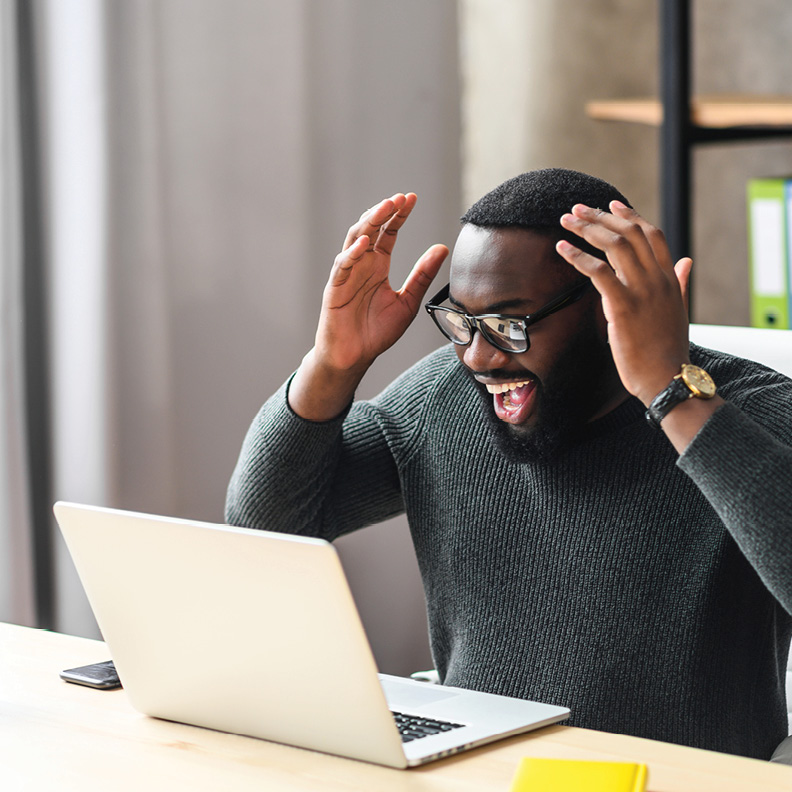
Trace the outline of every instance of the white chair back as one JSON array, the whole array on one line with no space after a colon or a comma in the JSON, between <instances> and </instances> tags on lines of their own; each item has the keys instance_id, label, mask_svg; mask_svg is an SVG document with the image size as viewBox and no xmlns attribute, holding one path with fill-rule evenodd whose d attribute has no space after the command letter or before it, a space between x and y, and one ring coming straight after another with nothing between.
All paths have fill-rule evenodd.
<instances>
[{"instance_id":1,"label":"white chair back","mask_svg":"<svg viewBox=\"0 0 792 792\"><path fill-rule=\"evenodd\" d=\"M762 363L792 377L792 330L781 330L745 327L692 324L690 330L690 340L699 345L722 351Z\"/></svg>"},{"instance_id":2,"label":"white chair back","mask_svg":"<svg viewBox=\"0 0 792 792\"><path fill-rule=\"evenodd\" d=\"M762 363L792 378L792 330L785 330L692 324L690 330L690 340L698 345L725 352ZM790 734L792 734L792 651L790 657L786 677L787 705L790 727Z\"/></svg>"}]
</instances>

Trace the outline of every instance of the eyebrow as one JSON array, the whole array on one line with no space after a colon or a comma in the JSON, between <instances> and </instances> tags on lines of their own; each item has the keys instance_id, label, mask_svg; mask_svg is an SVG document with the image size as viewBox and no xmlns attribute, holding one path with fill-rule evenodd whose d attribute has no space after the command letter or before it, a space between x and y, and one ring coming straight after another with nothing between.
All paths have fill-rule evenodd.
<instances>
[{"instance_id":1,"label":"eyebrow","mask_svg":"<svg viewBox=\"0 0 792 792\"><path fill-rule=\"evenodd\" d=\"M533 300L522 298L515 298L515 299L499 301L488 306L486 310L478 315L502 313L511 308L517 309L520 306L527 306L536 304ZM449 293L448 301L464 312L469 313L465 305L457 300ZM517 311L518 315L529 315L530 311Z\"/></svg>"}]
</instances>

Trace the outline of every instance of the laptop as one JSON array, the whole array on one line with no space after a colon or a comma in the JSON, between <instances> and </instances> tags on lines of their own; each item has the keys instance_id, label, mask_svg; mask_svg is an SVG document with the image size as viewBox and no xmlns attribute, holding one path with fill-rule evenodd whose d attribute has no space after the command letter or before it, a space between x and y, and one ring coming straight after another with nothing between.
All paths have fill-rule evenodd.
<instances>
[{"instance_id":1,"label":"laptop","mask_svg":"<svg viewBox=\"0 0 792 792\"><path fill-rule=\"evenodd\" d=\"M379 674L336 550L324 540L60 502L53 510L124 688L133 707L146 715L398 768L412 767L505 737L559 722L570 715L566 708Z\"/></svg>"}]
</instances>

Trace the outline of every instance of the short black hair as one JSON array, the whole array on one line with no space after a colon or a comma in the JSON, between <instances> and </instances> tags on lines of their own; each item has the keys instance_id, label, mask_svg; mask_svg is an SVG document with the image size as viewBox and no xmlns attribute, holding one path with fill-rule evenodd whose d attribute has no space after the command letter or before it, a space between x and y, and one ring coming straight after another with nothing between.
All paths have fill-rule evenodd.
<instances>
[{"instance_id":1,"label":"short black hair","mask_svg":"<svg viewBox=\"0 0 792 792\"><path fill-rule=\"evenodd\" d=\"M517 227L543 234L555 240L565 239L577 247L605 261L605 254L574 234L561 227L559 218L570 211L575 204L580 203L607 211L610 202L615 199L632 206L614 186L603 180L577 171L558 168L548 168L527 172L507 180L475 202L461 218L462 224L470 224L487 228L500 228Z\"/></svg>"}]
</instances>

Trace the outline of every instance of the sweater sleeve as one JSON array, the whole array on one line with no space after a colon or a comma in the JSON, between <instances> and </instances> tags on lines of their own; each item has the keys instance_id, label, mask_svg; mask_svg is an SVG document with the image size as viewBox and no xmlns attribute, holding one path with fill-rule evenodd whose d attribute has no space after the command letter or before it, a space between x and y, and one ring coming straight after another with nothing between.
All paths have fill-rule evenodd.
<instances>
[{"instance_id":1,"label":"sweater sleeve","mask_svg":"<svg viewBox=\"0 0 792 792\"><path fill-rule=\"evenodd\" d=\"M321 537L329 540L369 524L377 523L404 511L400 471L420 442L428 407L437 401L432 396L460 369L451 344L425 357L397 378L375 400L354 402L345 414L325 423L303 420L288 407L288 382L265 403L247 433L226 497L226 520L234 525Z\"/></svg>"},{"instance_id":2,"label":"sweater sleeve","mask_svg":"<svg viewBox=\"0 0 792 792\"><path fill-rule=\"evenodd\" d=\"M249 429L228 488L226 503L226 520L231 524L267 530L322 537L331 540L342 534L371 523L381 521L403 510L397 468L375 412L366 402L356 403L337 419L325 422L313 422L302 419L288 406L288 381L264 404Z\"/></svg>"},{"instance_id":3,"label":"sweater sleeve","mask_svg":"<svg viewBox=\"0 0 792 792\"><path fill-rule=\"evenodd\" d=\"M727 402L706 423L679 459L679 467L688 474L704 494L768 589L787 612L792 613L792 480L792 417L790 413L792 394L788 385L773 387L751 416L750 404L742 405Z\"/></svg>"}]
</instances>

